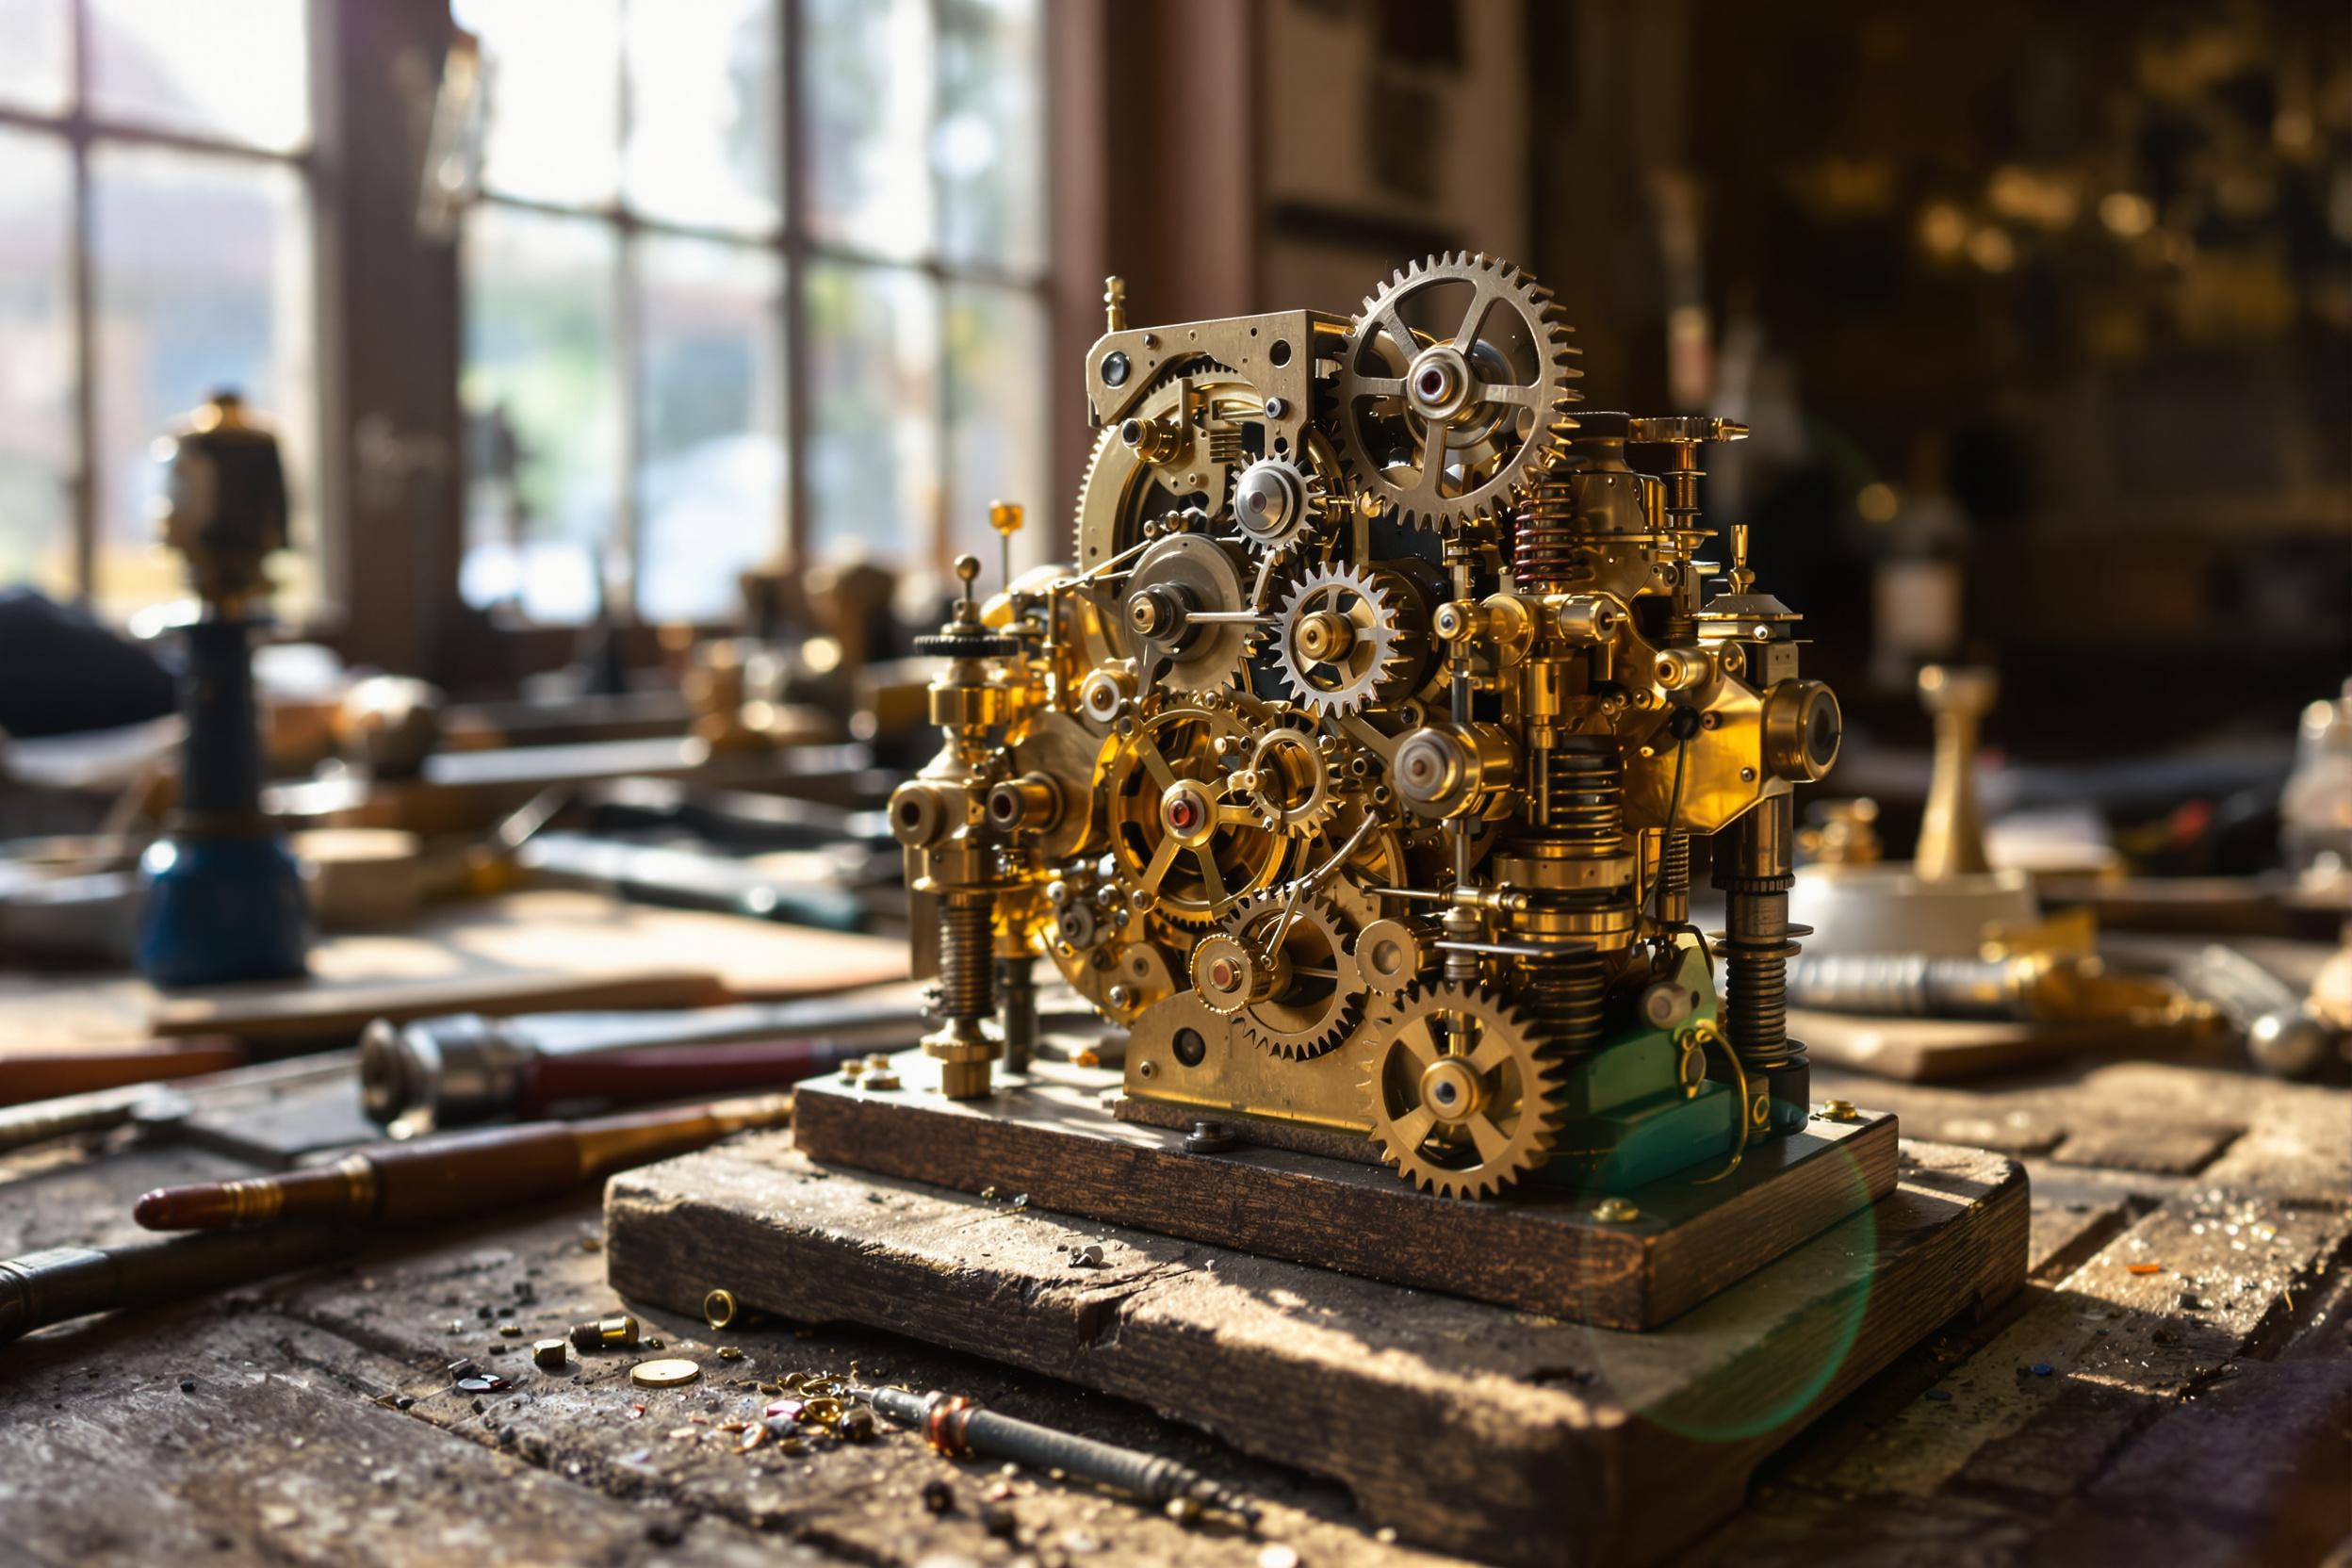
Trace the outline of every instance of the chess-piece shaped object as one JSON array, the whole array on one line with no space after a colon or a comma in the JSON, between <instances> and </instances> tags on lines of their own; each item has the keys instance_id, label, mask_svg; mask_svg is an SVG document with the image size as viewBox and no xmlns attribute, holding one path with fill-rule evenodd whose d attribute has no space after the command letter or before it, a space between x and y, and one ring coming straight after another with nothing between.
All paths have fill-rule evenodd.
<instances>
[{"instance_id":1,"label":"chess-piece shaped object","mask_svg":"<svg viewBox=\"0 0 2352 1568\"><path fill-rule=\"evenodd\" d=\"M1918 678L1922 703L1936 721L1936 747L1926 808L1913 861L1904 863L1826 857L1800 871L1791 896L1791 918L1816 929L1809 950L1823 956L1898 954L1958 957L1978 955L1989 927L2014 932L2035 925L2041 915L2028 877L2019 871L1992 869L1987 857L1975 778L1975 761L1983 723L1998 693L1997 676L1991 669L1929 666Z\"/></svg>"},{"instance_id":2,"label":"chess-piece shaped object","mask_svg":"<svg viewBox=\"0 0 2352 1568\"><path fill-rule=\"evenodd\" d=\"M177 803L166 833L142 858L147 897L135 959L142 975L162 986L191 986L296 977L305 972L313 923L299 870L280 830L260 809L264 744L250 658L253 631L268 620L266 559L288 544L286 490L276 437L252 421L237 394L222 390L208 400L169 441L170 479L162 536L186 558L200 611L183 631L188 656L181 700L186 727Z\"/></svg>"}]
</instances>

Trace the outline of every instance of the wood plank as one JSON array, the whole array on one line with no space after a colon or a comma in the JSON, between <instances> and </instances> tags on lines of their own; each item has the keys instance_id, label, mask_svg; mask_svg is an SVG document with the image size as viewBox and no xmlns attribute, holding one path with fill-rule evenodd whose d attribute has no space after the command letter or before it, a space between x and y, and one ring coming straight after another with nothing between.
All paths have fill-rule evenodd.
<instances>
[{"instance_id":1,"label":"wood plank","mask_svg":"<svg viewBox=\"0 0 2352 1568\"><path fill-rule=\"evenodd\" d=\"M1423 1194L1384 1168L1280 1149L1246 1147L1215 1156L1186 1152L1180 1134L1108 1116L1102 1102L1119 1083L1117 1072L1046 1062L984 1102L954 1102L936 1094L937 1066L915 1050L895 1058L900 1088L876 1091L834 1076L801 1085L793 1115L798 1147L811 1157L972 1191L1023 1192L1036 1206L1609 1327L1656 1328L1894 1187L1897 1133L1891 1117L1813 1121L1804 1133L1748 1152L1727 1178L1704 1184L1672 1178L1625 1194L1527 1182L1506 1201L1467 1202ZM1593 1217L1593 1202L1606 1195L1636 1203L1636 1217L1613 1224Z\"/></svg>"},{"instance_id":2,"label":"wood plank","mask_svg":"<svg viewBox=\"0 0 2352 1568\"><path fill-rule=\"evenodd\" d=\"M208 1355L195 1358L172 1339L91 1333L12 1350L8 1369L20 1401L14 1418L0 1423L0 1532L8 1560L83 1568L149 1568L160 1562L329 1561L385 1568L485 1561L713 1564L822 1563L823 1555L710 1520L693 1530L647 1528L659 1517L526 1462L519 1455L455 1440L435 1427L361 1398L347 1379L391 1377L394 1367L307 1325L263 1314L212 1326Z\"/></svg>"},{"instance_id":3,"label":"wood plank","mask_svg":"<svg viewBox=\"0 0 2352 1568\"><path fill-rule=\"evenodd\" d=\"M1339 1479L1374 1522L1440 1549L1512 1562L1646 1562L1737 1506L1756 1461L1939 1324L2012 1290L2023 1277L2028 1219L2023 1174L2011 1161L1978 1152L1913 1145L1896 1192L1657 1331L1638 1334L1597 1329L1138 1231L1099 1225L890 1177L823 1169L776 1134L740 1141L616 1178L606 1192L611 1281L628 1297L684 1310L722 1282L745 1303L804 1321L859 1321L1054 1375L1203 1426L1251 1452ZM1105 1245L1103 1268L1073 1267L1073 1249Z\"/></svg>"}]
</instances>

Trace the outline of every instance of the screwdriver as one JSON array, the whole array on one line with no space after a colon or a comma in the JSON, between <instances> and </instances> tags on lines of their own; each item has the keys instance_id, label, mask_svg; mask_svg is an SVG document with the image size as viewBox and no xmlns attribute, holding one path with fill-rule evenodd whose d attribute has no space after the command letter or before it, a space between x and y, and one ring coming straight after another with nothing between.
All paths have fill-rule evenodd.
<instances>
[{"instance_id":1,"label":"screwdriver","mask_svg":"<svg viewBox=\"0 0 2352 1568\"><path fill-rule=\"evenodd\" d=\"M975 1455L1010 1461L1034 1469L1054 1470L1119 1490L1151 1504L1176 1510L1216 1509L1255 1529L1262 1512L1256 1504L1176 1461L995 1413L964 1397L935 1391L919 1394L902 1389L858 1386L848 1391L894 1424L920 1430L933 1448L949 1459Z\"/></svg>"},{"instance_id":2,"label":"screwdriver","mask_svg":"<svg viewBox=\"0 0 2352 1568\"><path fill-rule=\"evenodd\" d=\"M553 1197L607 1174L707 1146L738 1131L789 1125L792 1097L771 1094L681 1109L634 1113L575 1122L552 1122L449 1135L366 1148L328 1166L283 1174L150 1190L137 1200L132 1215L142 1228L162 1231L207 1230L281 1220L327 1220L389 1226L427 1223Z\"/></svg>"}]
</instances>

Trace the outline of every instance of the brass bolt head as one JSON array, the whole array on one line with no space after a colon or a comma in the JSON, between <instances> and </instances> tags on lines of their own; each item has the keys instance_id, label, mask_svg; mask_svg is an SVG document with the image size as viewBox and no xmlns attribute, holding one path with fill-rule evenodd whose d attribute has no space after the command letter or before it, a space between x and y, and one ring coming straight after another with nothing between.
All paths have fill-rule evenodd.
<instances>
[{"instance_id":1,"label":"brass bolt head","mask_svg":"<svg viewBox=\"0 0 2352 1568\"><path fill-rule=\"evenodd\" d=\"M544 1369L562 1370L567 1364L567 1343L563 1337L539 1339L533 1343L531 1353L534 1364Z\"/></svg>"},{"instance_id":2,"label":"brass bolt head","mask_svg":"<svg viewBox=\"0 0 2352 1568\"><path fill-rule=\"evenodd\" d=\"M1592 1212L1595 1218L1608 1223L1627 1223L1640 1218L1640 1209L1626 1199L1612 1196L1604 1198L1595 1203Z\"/></svg>"},{"instance_id":3,"label":"brass bolt head","mask_svg":"<svg viewBox=\"0 0 2352 1568\"><path fill-rule=\"evenodd\" d=\"M1840 1099L1834 1099L1824 1102L1821 1114L1824 1119L1841 1122L1850 1122L1858 1119L1860 1113L1852 1102Z\"/></svg>"}]
</instances>

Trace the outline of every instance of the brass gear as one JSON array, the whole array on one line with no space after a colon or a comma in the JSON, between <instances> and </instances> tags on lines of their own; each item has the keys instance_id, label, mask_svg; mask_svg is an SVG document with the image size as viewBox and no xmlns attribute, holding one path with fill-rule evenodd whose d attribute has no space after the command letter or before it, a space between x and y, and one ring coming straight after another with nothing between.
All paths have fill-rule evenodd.
<instances>
[{"instance_id":1,"label":"brass gear","mask_svg":"<svg viewBox=\"0 0 2352 1568\"><path fill-rule=\"evenodd\" d=\"M1235 693L1166 694L1147 698L1110 745L1103 776L1111 856L1118 881L1135 912L1192 927L1209 926L1232 911L1239 898L1271 885L1282 874L1289 846L1285 837L1266 828L1240 796L1234 776L1250 738L1266 721L1267 706Z\"/></svg>"},{"instance_id":2,"label":"brass gear","mask_svg":"<svg viewBox=\"0 0 2352 1568\"><path fill-rule=\"evenodd\" d=\"M1557 1144L1566 1115L1566 1078L1560 1064L1541 1048L1533 1017L1486 986L1443 981L1415 987L1371 1032L1375 1043L1364 1090L1374 1140L1385 1163L1424 1190L1448 1197L1492 1197L1544 1163Z\"/></svg>"},{"instance_id":3,"label":"brass gear","mask_svg":"<svg viewBox=\"0 0 2352 1568\"><path fill-rule=\"evenodd\" d=\"M1262 733L1249 752L1241 792L1265 825L1297 838L1318 833L1332 821L1342 806L1342 749L1338 741L1317 732L1311 715L1280 720Z\"/></svg>"},{"instance_id":4,"label":"brass gear","mask_svg":"<svg viewBox=\"0 0 2352 1568\"><path fill-rule=\"evenodd\" d=\"M1415 662L1412 645L1418 641L1419 604L1407 581L1396 573L1343 565L1319 567L1305 574L1290 592L1273 624L1273 652L1295 704L1320 718L1341 718L1400 694Z\"/></svg>"},{"instance_id":5,"label":"brass gear","mask_svg":"<svg viewBox=\"0 0 2352 1568\"><path fill-rule=\"evenodd\" d=\"M1435 256L1398 272L1364 305L1344 344L1334 388L1338 455L1352 481L1409 527L1440 528L1495 515L1564 456L1573 424L1569 406L1577 400L1571 329L1547 290L1510 262L1466 253ZM1433 324L1445 336L1413 327L1407 318L1467 285L1471 293L1459 317Z\"/></svg>"},{"instance_id":6,"label":"brass gear","mask_svg":"<svg viewBox=\"0 0 2352 1568\"><path fill-rule=\"evenodd\" d=\"M1258 1047L1283 1060L1303 1062L1335 1048L1361 1016L1364 990L1353 957L1352 923L1335 904L1321 895L1302 894L1294 902L1277 890L1244 898L1224 923L1220 936L1240 945L1264 972L1266 994L1239 1007L1236 1022Z\"/></svg>"}]
</instances>

